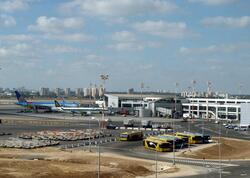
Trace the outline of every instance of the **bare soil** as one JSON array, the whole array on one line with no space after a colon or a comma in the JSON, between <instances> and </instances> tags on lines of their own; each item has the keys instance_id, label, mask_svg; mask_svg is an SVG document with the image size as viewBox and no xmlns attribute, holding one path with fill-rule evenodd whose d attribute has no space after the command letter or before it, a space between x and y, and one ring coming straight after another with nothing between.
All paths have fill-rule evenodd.
<instances>
[{"instance_id":1,"label":"bare soil","mask_svg":"<svg viewBox=\"0 0 250 178\"><path fill-rule=\"evenodd\" d=\"M0 149L0 178L63 178L96 178L98 169L97 164L98 159L96 153L92 153L81 151L75 151L69 152L51 148L45 148L41 149L29 150L7 149ZM111 155L102 154L101 159L101 178L133 178L139 176L145 177L154 173L152 169L153 162L137 159L120 157Z\"/></svg>"},{"instance_id":2,"label":"bare soil","mask_svg":"<svg viewBox=\"0 0 250 178\"><path fill-rule=\"evenodd\" d=\"M250 141L242 140L238 139L222 138L221 137L221 142L220 146L221 152L221 159L231 159L229 160L238 159L250 159ZM185 151L180 153L179 156L183 157L199 159L219 159L219 144L213 144L209 145L208 143L207 147L203 147L202 149L198 149L193 151ZM217 138L213 138L217 143L219 139Z\"/></svg>"}]
</instances>

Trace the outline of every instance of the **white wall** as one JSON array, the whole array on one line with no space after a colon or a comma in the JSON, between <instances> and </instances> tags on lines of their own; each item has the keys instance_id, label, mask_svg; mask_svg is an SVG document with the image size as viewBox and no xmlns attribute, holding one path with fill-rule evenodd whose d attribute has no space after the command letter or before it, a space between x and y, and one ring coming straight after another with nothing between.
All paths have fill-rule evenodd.
<instances>
[{"instance_id":1,"label":"white wall","mask_svg":"<svg viewBox=\"0 0 250 178\"><path fill-rule=\"evenodd\" d=\"M240 124L243 125L250 125L250 103L242 103L241 106L241 117Z\"/></svg>"}]
</instances>

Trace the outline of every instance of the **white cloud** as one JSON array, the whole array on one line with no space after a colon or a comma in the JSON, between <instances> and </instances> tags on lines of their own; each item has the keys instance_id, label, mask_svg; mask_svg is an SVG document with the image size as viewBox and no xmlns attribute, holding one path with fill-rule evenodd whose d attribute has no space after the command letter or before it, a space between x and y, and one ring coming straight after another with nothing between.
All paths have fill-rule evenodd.
<instances>
[{"instance_id":1,"label":"white cloud","mask_svg":"<svg viewBox=\"0 0 250 178\"><path fill-rule=\"evenodd\" d=\"M29 35L21 34L12 34L10 35L0 35L0 40L6 41L10 42L9 41L17 42L15 41L29 41L33 40L33 37Z\"/></svg>"},{"instance_id":2,"label":"white cloud","mask_svg":"<svg viewBox=\"0 0 250 178\"><path fill-rule=\"evenodd\" d=\"M65 3L60 6L61 11L67 13L78 12L85 15L104 16L112 17L121 16L130 16L146 14L165 13L174 11L177 7L174 3L168 1L156 0L101 0L73 0L75 1Z\"/></svg>"},{"instance_id":3,"label":"white cloud","mask_svg":"<svg viewBox=\"0 0 250 178\"><path fill-rule=\"evenodd\" d=\"M119 31L121 32L116 32L112 35L112 39L116 41L129 42L129 41L131 42L136 41L136 37L134 33L127 31Z\"/></svg>"},{"instance_id":4,"label":"white cloud","mask_svg":"<svg viewBox=\"0 0 250 178\"><path fill-rule=\"evenodd\" d=\"M29 8L30 4L34 2L41 1L39 0L1 0L0 3L0 12L5 12L9 13L14 12L21 10L25 10L25 9Z\"/></svg>"},{"instance_id":5,"label":"white cloud","mask_svg":"<svg viewBox=\"0 0 250 178\"><path fill-rule=\"evenodd\" d=\"M17 44L10 46L0 47L0 57L3 59L9 59L9 57L21 57L25 55L30 52L31 48L31 46L25 43L17 43Z\"/></svg>"},{"instance_id":6,"label":"white cloud","mask_svg":"<svg viewBox=\"0 0 250 178\"><path fill-rule=\"evenodd\" d=\"M23 10L28 8L29 7L29 3L32 1L29 0L1 0L0 5L0 12L14 12L18 10Z\"/></svg>"},{"instance_id":7,"label":"white cloud","mask_svg":"<svg viewBox=\"0 0 250 178\"><path fill-rule=\"evenodd\" d=\"M241 50L248 49L250 49L250 43L237 43L235 44L227 44L211 45L206 47L196 48L192 48L182 47L179 49L179 53L183 55L199 55L210 54L225 53L233 53L237 52Z\"/></svg>"},{"instance_id":8,"label":"white cloud","mask_svg":"<svg viewBox=\"0 0 250 178\"><path fill-rule=\"evenodd\" d=\"M77 53L85 51L82 49L70 46L60 45L56 46L51 48L51 46L48 50L53 53Z\"/></svg>"},{"instance_id":9,"label":"white cloud","mask_svg":"<svg viewBox=\"0 0 250 178\"><path fill-rule=\"evenodd\" d=\"M112 34L111 39L115 42L112 44L108 45L108 47L119 51L128 50L142 50L146 48L147 47L153 48L157 48L161 46L159 43L149 41L145 41L138 39L134 33L129 31L124 31L126 30L122 31L116 32Z\"/></svg>"},{"instance_id":10,"label":"white cloud","mask_svg":"<svg viewBox=\"0 0 250 178\"><path fill-rule=\"evenodd\" d=\"M239 0L188 0L189 2L194 3L201 3L205 5L215 6L227 4L233 3Z\"/></svg>"},{"instance_id":11,"label":"white cloud","mask_svg":"<svg viewBox=\"0 0 250 178\"><path fill-rule=\"evenodd\" d=\"M1 14L0 17L0 28L1 26L4 27L8 27L15 26L16 25L16 21L14 17L7 15Z\"/></svg>"},{"instance_id":12,"label":"white cloud","mask_svg":"<svg viewBox=\"0 0 250 178\"><path fill-rule=\"evenodd\" d=\"M146 47L144 45L136 43L130 42L117 42L119 43L112 44L107 47L120 51L127 50L142 50Z\"/></svg>"},{"instance_id":13,"label":"white cloud","mask_svg":"<svg viewBox=\"0 0 250 178\"><path fill-rule=\"evenodd\" d=\"M167 38L181 38L189 36L194 34L188 31L187 26L185 22L168 22L160 20L161 21L151 21L139 22L132 25L133 28L140 32L143 32L148 34L162 37Z\"/></svg>"},{"instance_id":14,"label":"white cloud","mask_svg":"<svg viewBox=\"0 0 250 178\"><path fill-rule=\"evenodd\" d=\"M96 39L93 36L87 35L83 33L75 33L71 34L48 34L44 36L45 39L58 40L70 42L83 42L90 41Z\"/></svg>"},{"instance_id":15,"label":"white cloud","mask_svg":"<svg viewBox=\"0 0 250 178\"><path fill-rule=\"evenodd\" d=\"M248 26L250 23L250 16L244 16L236 18L230 17L216 16L218 17L212 17L206 18L202 20L202 24L206 25L207 26L226 26L231 27L242 28Z\"/></svg>"},{"instance_id":16,"label":"white cloud","mask_svg":"<svg viewBox=\"0 0 250 178\"><path fill-rule=\"evenodd\" d=\"M84 23L82 18L69 18L61 19L54 17L39 16L35 23L37 24L28 26L28 30L33 31L39 31L47 33L60 33L64 31L66 29L78 29L83 27Z\"/></svg>"}]
</instances>

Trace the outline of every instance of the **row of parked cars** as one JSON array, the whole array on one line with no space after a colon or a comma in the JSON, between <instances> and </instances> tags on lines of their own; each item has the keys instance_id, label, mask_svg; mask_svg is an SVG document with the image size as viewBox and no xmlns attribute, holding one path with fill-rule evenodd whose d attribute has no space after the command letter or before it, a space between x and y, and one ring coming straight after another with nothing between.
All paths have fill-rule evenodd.
<instances>
[{"instance_id":1,"label":"row of parked cars","mask_svg":"<svg viewBox=\"0 0 250 178\"><path fill-rule=\"evenodd\" d=\"M223 124L225 128L230 129L234 129L236 131L246 131L250 128L249 127L248 125L242 125L232 124L228 123L230 124Z\"/></svg>"}]
</instances>

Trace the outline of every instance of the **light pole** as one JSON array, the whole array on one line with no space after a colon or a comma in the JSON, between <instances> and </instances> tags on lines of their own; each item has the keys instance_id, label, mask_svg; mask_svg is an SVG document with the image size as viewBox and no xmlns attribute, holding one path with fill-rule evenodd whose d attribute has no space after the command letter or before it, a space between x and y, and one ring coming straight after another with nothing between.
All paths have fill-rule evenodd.
<instances>
[{"instance_id":1,"label":"light pole","mask_svg":"<svg viewBox=\"0 0 250 178\"><path fill-rule=\"evenodd\" d=\"M102 112L102 121L104 121L104 108L105 100L104 96L105 92L105 81L108 80L109 76L110 75L105 74L101 74L100 77L103 82L103 94L102 99L103 97ZM100 122L100 116L99 119L99 130L98 145L98 178L100 178L100 134L101 130L100 125L101 127Z\"/></svg>"},{"instance_id":2,"label":"light pole","mask_svg":"<svg viewBox=\"0 0 250 178\"><path fill-rule=\"evenodd\" d=\"M219 149L218 147L219 151L219 177L222 178L222 172L221 157L221 124L219 121Z\"/></svg>"},{"instance_id":3,"label":"light pole","mask_svg":"<svg viewBox=\"0 0 250 178\"><path fill-rule=\"evenodd\" d=\"M141 82L141 88L140 86L141 90L141 108L145 108L143 106L143 102L142 91L144 87L144 83L142 82Z\"/></svg>"},{"instance_id":4,"label":"light pole","mask_svg":"<svg viewBox=\"0 0 250 178\"><path fill-rule=\"evenodd\" d=\"M155 149L155 177L157 178L157 173L158 159L158 153ZM154 146L156 149L156 144L152 142L149 142L149 145Z\"/></svg>"},{"instance_id":5,"label":"light pole","mask_svg":"<svg viewBox=\"0 0 250 178\"><path fill-rule=\"evenodd\" d=\"M175 110L173 120L173 125L172 123L173 129L173 135L175 131L175 119L177 112L177 88L179 84L178 82L175 82ZM175 136L173 139L173 165L175 165Z\"/></svg>"}]
</instances>

